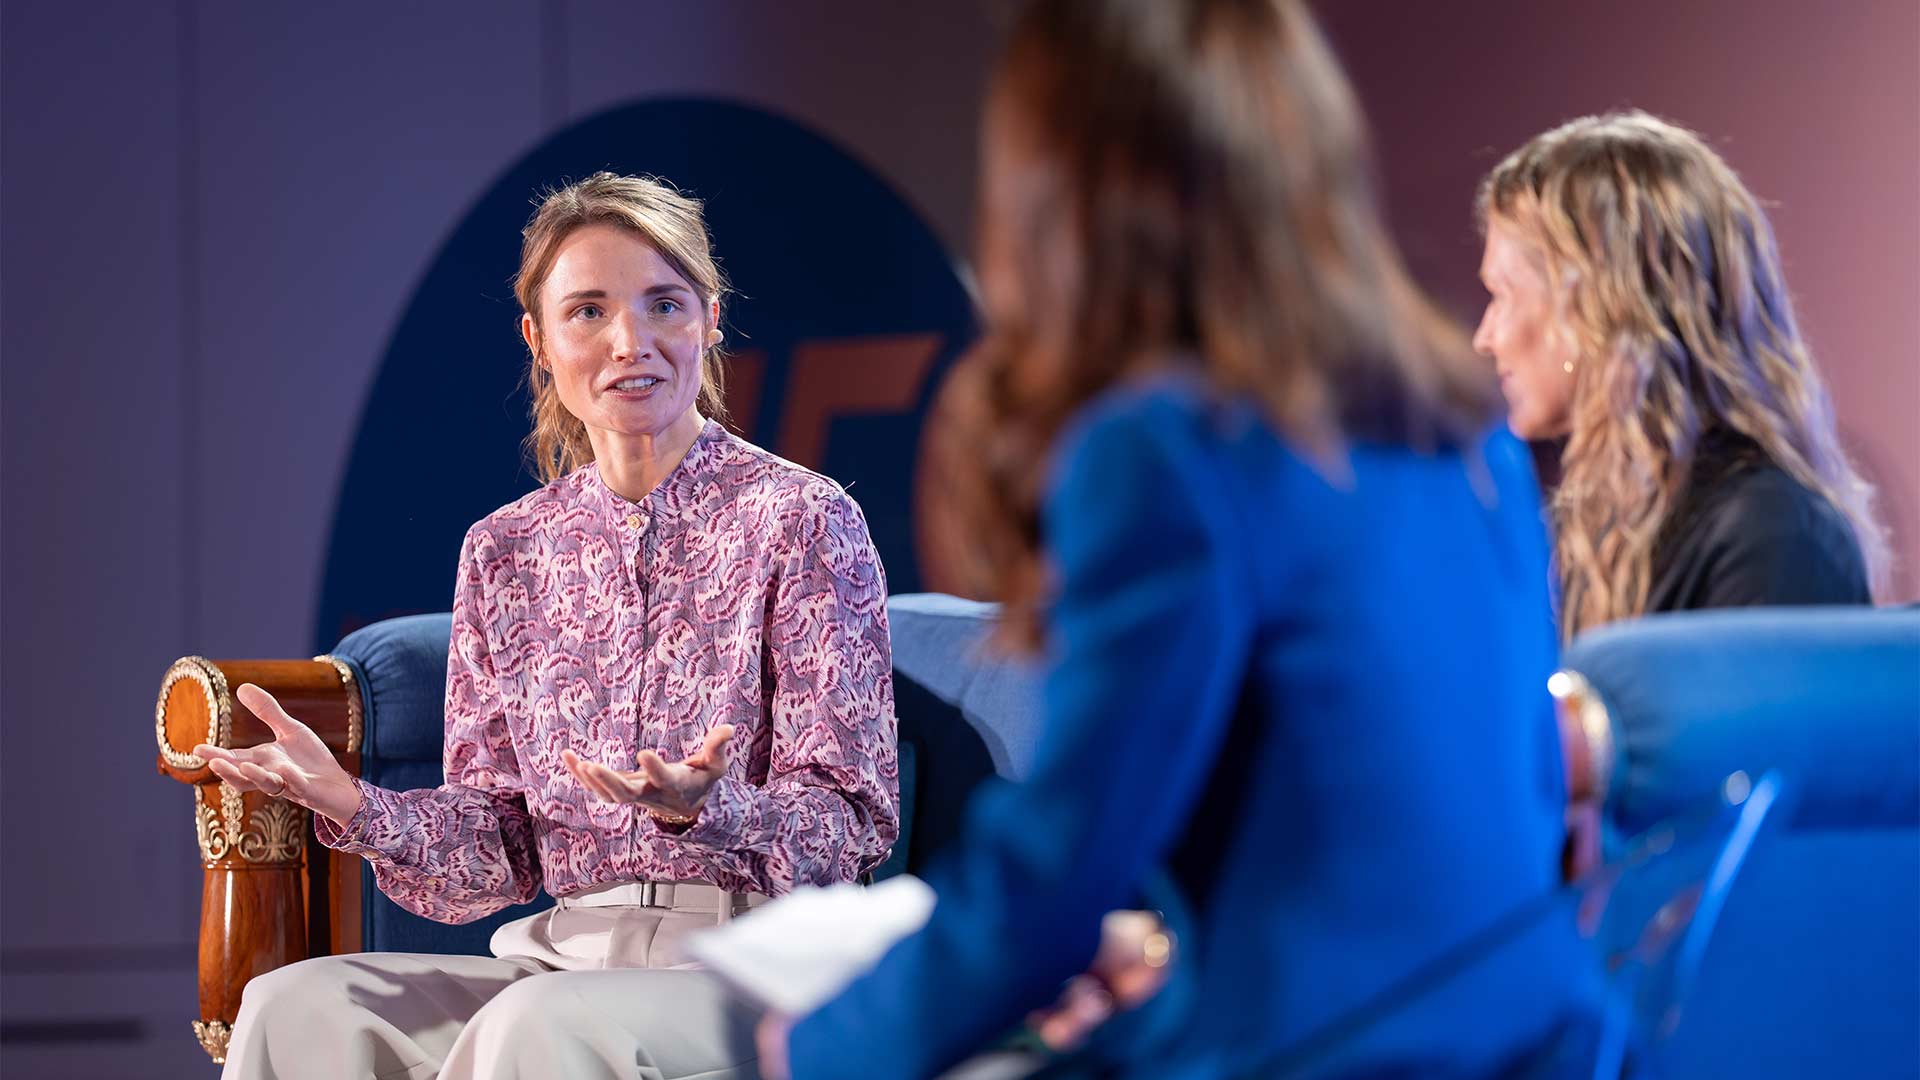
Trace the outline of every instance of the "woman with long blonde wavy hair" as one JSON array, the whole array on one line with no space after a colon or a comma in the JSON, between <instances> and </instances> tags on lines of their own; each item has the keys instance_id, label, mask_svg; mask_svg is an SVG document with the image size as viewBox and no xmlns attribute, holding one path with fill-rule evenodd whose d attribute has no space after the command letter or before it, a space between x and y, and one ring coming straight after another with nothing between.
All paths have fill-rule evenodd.
<instances>
[{"instance_id":1,"label":"woman with long blonde wavy hair","mask_svg":"<svg viewBox=\"0 0 1920 1080\"><path fill-rule=\"evenodd\" d=\"M1487 243L1480 273L1491 297L1473 343L1496 362L1513 432L1532 441L1565 439L1560 482L1551 500L1562 637L1647 612L1757 604L1868 603L1887 580L1887 544L1872 512L1872 491L1843 454L1825 385L1797 328L1771 227L1759 204L1728 165L1695 134L1641 111L1581 118L1538 136L1504 159L1482 182L1476 205Z\"/></svg>"}]
</instances>

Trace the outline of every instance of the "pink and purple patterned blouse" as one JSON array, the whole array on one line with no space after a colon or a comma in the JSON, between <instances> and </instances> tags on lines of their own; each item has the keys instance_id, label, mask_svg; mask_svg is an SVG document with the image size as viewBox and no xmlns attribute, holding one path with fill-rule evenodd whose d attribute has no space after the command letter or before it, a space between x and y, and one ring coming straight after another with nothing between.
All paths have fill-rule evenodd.
<instances>
[{"instance_id":1,"label":"pink and purple patterned blouse","mask_svg":"<svg viewBox=\"0 0 1920 1080\"><path fill-rule=\"evenodd\" d=\"M381 889L402 907L439 921L468 922L546 891L557 896L618 882L701 880L732 890L779 894L798 884L849 881L884 860L899 831L897 755L884 575L859 508L835 482L754 447L710 420L680 465L638 503L615 494L590 464L500 509L468 530L458 571L446 696L445 785L398 793L359 781L362 807L344 830L316 816L322 843L369 857ZM644 746L675 762L693 753L720 722L737 725L730 766L690 827L662 828L640 807L592 799L560 760L564 748L626 772Z\"/></svg>"}]
</instances>

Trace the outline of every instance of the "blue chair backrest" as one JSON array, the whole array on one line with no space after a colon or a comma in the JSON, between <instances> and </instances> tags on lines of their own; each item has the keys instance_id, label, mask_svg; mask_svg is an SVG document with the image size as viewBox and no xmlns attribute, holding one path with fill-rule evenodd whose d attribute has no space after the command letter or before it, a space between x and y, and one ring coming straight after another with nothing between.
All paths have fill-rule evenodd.
<instances>
[{"instance_id":1,"label":"blue chair backrest","mask_svg":"<svg viewBox=\"0 0 1920 1080\"><path fill-rule=\"evenodd\" d=\"M1616 749L1606 815L1616 829L1632 832L1712 793L1729 773L1781 770L1796 796L1787 827L1754 855L1707 951L1685 1021L1662 1052L1664 1068L1674 1076L1920 1076L1920 746L1920 609L1736 609L1663 615L1608 627L1575 641L1562 664L1586 678L1608 711Z\"/></svg>"},{"instance_id":2,"label":"blue chair backrest","mask_svg":"<svg viewBox=\"0 0 1920 1080\"><path fill-rule=\"evenodd\" d=\"M902 780L903 818L910 818L904 862L897 856L875 874L879 878L902 869L916 873L960 832L966 800L977 786L992 776L1021 779L1030 767L1040 721L1038 678L1032 664L994 656L986 647L999 607L937 593L895 595L888 600L896 706L903 757ZM904 760L910 753L914 760L910 771Z\"/></svg>"},{"instance_id":3,"label":"blue chair backrest","mask_svg":"<svg viewBox=\"0 0 1920 1080\"><path fill-rule=\"evenodd\" d=\"M451 614L439 613L387 619L367 626L344 637L332 653L352 666L363 697L365 723L360 774L370 783L396 791L435 787L443 782L444 699L451 625ZM495 927L551 906L552 900L544 892L531 901L465 925L444 924L415 915L389 900L376 886L370 866L362 870L362 940L365 951L485 955Z\"/></svg>"},{"instance_id":4,"label":"blue chair backrest","mask_svg":"<svg viewBox=\"0 0 1920 1080\"><path fill-rule=\"evenodd\" d=\"M1611 717L1618 751L1607 807L1609 816L1629 830L1640 829L1712 794L1727 774L1781 768L1796 782L1796 824L1912 827L1920 817L1920 609L1845 608L1738 609L1668 614L1609 626L1584 636L1569 648L1562 666L1582 674L1596 688Z\"/></svg>"},{"instance_id":5,"label":"blue chair backrest","mask_svg":"<svg viewBox=\"0 0 1920 1080\"><path fill-rule=\"evenodd\" d=\"M1029 665L992 658L982 648L998 608L935 594L909 594L889 599L897 714L899 718L902 765L903 834L892 857L875 872L876 879L919 868L958 832L964 805L973 788L991 776L1020 777L1030 763L1038 726L1038 684ZM361 775L371 783L397 790L432 787L442 783L443 705L451 616L444 613L385 619L346 636L332 653L352 666L364 699L366 727ZM546 896L466 926L451 926L420 918L398 907L377 890L370 869L363 872L363 946L370 951L484 954L494 927L551 905Z\"/></svg>"}]
</instances>

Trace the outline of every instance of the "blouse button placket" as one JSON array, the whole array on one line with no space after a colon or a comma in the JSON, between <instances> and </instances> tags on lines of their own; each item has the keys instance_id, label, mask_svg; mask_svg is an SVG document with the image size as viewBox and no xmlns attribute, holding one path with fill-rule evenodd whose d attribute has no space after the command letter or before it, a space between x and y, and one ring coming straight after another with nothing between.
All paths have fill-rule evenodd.
<instances>
[{"instance_id":1,"label":"blouse button placket","mask_svg":"<svg viewBox=\"0 0 1920 1080\"><path fill-rule=\"evenodd\" d=\"M642 648L638 656L627 658L629 674L622 682L630 688L631 700L626 703L632 713L630 730L622 731L619 723L610 726L608 733L613 742L607 749L609 753L616 753L639 733L646 689L644 669L647 643L651 634L648 615L650 589L648 575L649 556L652 549L652 534L650 516L635 510L625 515L624 522L630 532L637 535L638 542L629 549L632 553L625 562L634 587L637 601L637 615L642 633Z\"/></svg>"}]
</instances>

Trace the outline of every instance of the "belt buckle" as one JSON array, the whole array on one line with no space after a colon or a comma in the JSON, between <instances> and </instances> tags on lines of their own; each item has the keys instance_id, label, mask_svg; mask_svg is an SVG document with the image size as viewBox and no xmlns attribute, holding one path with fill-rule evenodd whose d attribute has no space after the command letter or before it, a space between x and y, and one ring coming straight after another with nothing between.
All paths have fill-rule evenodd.
<instances>
[{"instance_id":1,"label":"belt buckle","mask_svg":"<svg viewBox=\"0 0 1920 1080\"><path fill-rule=\"evenodd\" d=\"M639 906L646 908L657 908L663 906L659 902L659 893L657 883L652 881L644 881L639 883L640 887Z\"/></svg>"}]
</instances>

